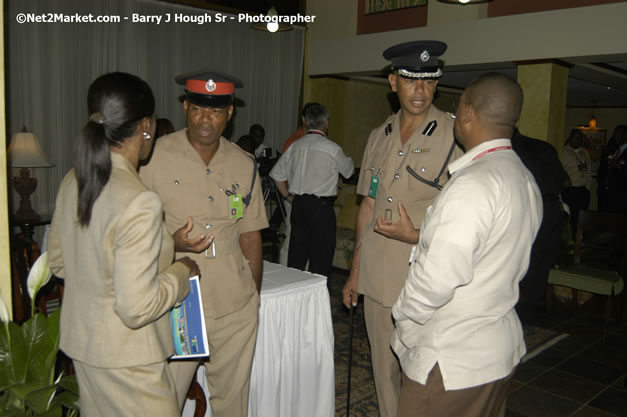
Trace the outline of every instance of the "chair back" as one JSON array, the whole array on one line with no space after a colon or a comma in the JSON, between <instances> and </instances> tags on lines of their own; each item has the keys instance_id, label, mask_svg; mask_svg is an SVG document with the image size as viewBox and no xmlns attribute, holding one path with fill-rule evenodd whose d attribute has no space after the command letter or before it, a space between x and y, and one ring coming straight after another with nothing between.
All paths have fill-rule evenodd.
<instances>
[{"instance_id":1,"label":"chair back","mask_svg":"<svg viewBox=\"0 0 627 417\"><path fill-rule=\"evenodd\" d=\"M625 277L627 273L627 214L580 210L575 244L574 259L575 264L583 264L603 269L619 271Z\"/></svg>"},{"instance_id":2,"label":"chair back","mask_svg":"<svg viewBox=\"0 0 627 417\"><path fill-rule=\"evenodd\" d=\"M15 321L19 324L25 321L30 317L31 305L31 301L28 294L27 281L28 274L32 265L40 255L40 250L37 244L22 233L12 236L11 242L11 252L12 286L13 316Z\"/></svg>"},{"instance_id":3,"label":"chair back","mask_svg":"<svg viewBox=\"0 0 627 417\"><path fill-rule=\"evenodd\" d=\"M34 302L38 310L46 316L61 306L63 294L63 281L53 276L47 284L38 291L37 300L31 300L28 291L27 279L32 266L39 257L41 253L39 245L21 232L14 236L11 242L12 289L12 297L14 305L14 320L18 323L22 323L31 317L31 303Z\"/></svg>"}]
</instances>

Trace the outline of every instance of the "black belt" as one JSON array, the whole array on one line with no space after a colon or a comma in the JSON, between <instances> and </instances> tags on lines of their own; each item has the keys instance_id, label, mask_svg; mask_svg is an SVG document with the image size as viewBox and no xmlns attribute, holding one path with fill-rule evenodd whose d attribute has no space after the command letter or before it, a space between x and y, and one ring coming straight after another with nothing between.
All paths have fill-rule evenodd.
<instances>
[{"instance_id":1,"label":"black belt","mask_svg":"<svg viewBox=\"0 0 627 417\"><path fill-rule=\"evenodd\" d=\"M334 202L336 198L336 196L318 196L311 194L303 194L301 195L295 195L295 198L299 198L313 200L311 199L316 200L330 202Z\"/></svg>"}]
</instances>

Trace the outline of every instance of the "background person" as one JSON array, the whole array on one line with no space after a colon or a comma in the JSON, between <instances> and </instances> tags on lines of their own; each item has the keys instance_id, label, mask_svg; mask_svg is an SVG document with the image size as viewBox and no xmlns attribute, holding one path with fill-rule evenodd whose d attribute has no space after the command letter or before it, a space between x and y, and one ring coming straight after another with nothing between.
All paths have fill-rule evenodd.
<instances>
[{"instance_id":1,"label":"background person","mask_svg":"<svg viewBox=\"0 0 627 417\"><path fill-rule=\"evenodd\" d=\"M271 148L264 144L265 134L265 129L259 124L252 124L249 130L249 134L254 140L256 145L255 149L254 154L256 158L271 158Z\"/></svg>"},{"instance_id":2,"label":"background person","mask_svg":"<svg viewBox=\"0 0 627 417\"><path fill-rule=\"evenodd\" d=\"M291 135L288 138L282 145L282 152L285 153L289 146L300 138L305 135L305 121L304 116L309 106L320 103L310 102L305 104L302 111L300 120L299 121L299 125L296 131Z\"/></svg>"},{"instance_id":3,"label":"background person","mask_svg":"<svg viewBox=\"0 0 627 417\"><path fill-rule=\"evenodd\" d=\"M330 281L336 238L336 219L333 207L337 195L338 175L340 174L346 178L350 177L355 169L352 159L346 156L340 146L327 138L329 115L327 108L319 103L308 107L304 117L304 123L307 134L292 145L279 159L270 173L280 193L292 206L290 221L291 225L290 244L288 254L288 266L303 270L309 261L309 272L325 275Z\"/></svg>"},{"instance_id":4,"label":"background person","mask_svg":"<svg viewBox=\"0 0 627 417\"><path fill-rule=\"evenodd\" d=\"M568 174L564 170L554 147L548 142L524 136L516 128L511 141L513 149L526 167L532 174L541 193L543 210L542 222L532 248L528 270L520 283L521 295L516 310L521 322L526 324L533 318L533 314L542 311L543 315L545 310L541 308L546 298L546 288L549 271L554 265L560 245L563 213L559 196L569 182Z\"/></svg>"},{"instance_id":5,"label":"background person","mask_svg":"<svg viewBox=\"0 0 627 417\"><path fill-rule=\"evenodd\" d=\"M173 125L169 119L165 118L160 118L156 120L156 125L155 140L163 136L173 133L175 129Z\"/></svg>"},{"instance_id":6,"label":"background person","mask_svg":"<svg viewBox=\"0 0 627 417\"><path fill-rule=\"evenodd\" d=\"M444 189L429 208L421 226L420 240L403 289L393 308L396 330L392 343L404 371L398 417L504 417L509 384L514 369L526 351L522 328L514 309L518 296L518 283L527 270L530 249L540 224L542 213L541 196L533 177L512 149L510 140L522 106L522 90L516 82L502 74L488 73L474 80L462 95L456 114L455 135L467 152L448 166L452 176Z\"/></svg>"},{"instance_id":7,"label":"background person","mask_svg":"<svg viewBox=\"0 0 627 417\"><path fill-rule=\"evenodd\" d=\"M616 142L617 146L615 152L608 157L607 188L607 205L608 211L618 213L627 213L627 128L623 128L617 135Z\"/></svg>"},{"instance_id":8,"label":"background person","mask_svg":"<svg viewBox=\"0 0 627 417\"><path fill-rule=\"evenodd\" d=\"M573 236L576 231L579 211L588 209L590 202L590 193L589 189L591 176L591 159L589 153L583 146L583 133L577 129L572 129L563 148L562 159L562 164L570 179L570 186L565 189L562 193L562 200L569 206L570 214L570 222L573 232Z\"/></svg>"},{"instance_id":9,"label":"background person","mask_svg":"<svg viewBox=\"0 0 627 417\"><path fill-rule=\"evenodd\" d=\"M249 135L242 135L238 140L236 143L240 148L252 155L254 155L254 151L256 146L255 140Z\"/></svg>"},{"instance_id":10,"label":"background person","mask_svg":"<svg viewBox=\"0 0 627 417\"><path fill-rule=\"evenodd\" d=\"M189 277L199 273L197 264L185 256L173 264L174 242L165 229L162 218L162 205L157 195L147 190L137 175L138 162L149 154L155 133L154 98L149 86L136 76L123 73L112 73L101 76L93 82L88 91L89 121L77 139L74 150L74 168L66 176L61 184L49 235L48 249L50 270L66 281L60 327L60 348L73 359L80 390L81 416L178 416L179 412L174 381L165 361L174 352L168 311L189 292Z\"/></svg>"},{"instance_id":11,"label":"background person","mask_svg":"<svg viewBox=\"0 0 627 417\"><path fill-rule=\"evenodd\" d=\"M285 237L282 243L279 256L279 263L283 265L287 265L288 259L289 245L291 230L291 224L290 220L291 214L291 204L283 204L285 216L284 220L285 224ZM297 140L304 136L305 132L305 127L304 114L308 107L314 104L320 104L316 103L310 102L304 105L299 122L299 125L296 131L289 136L287 140L283 143L281 152L285 153L288 148Z\"/></svg>"},{"instance_id":12,"label":"background person","mask_svg":"<svg viewBox=\"0 0 627 417\"><path fill-rule=\"evenodd\" d=\"M608 174L609 164L613 159L618 148L618 142L623 135L627 133L627 126L623 125L619 125L615 127L612 135L603 147L597 172L597 181L598 185L597 190L597 203L598 211L604 212L608 211Z\"/></svg>"}]
</instances>

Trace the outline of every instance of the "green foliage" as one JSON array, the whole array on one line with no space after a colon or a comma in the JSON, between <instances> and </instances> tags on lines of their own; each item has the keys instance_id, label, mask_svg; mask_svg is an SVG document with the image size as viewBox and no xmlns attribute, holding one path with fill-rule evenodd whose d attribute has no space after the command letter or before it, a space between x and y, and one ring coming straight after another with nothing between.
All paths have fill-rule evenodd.
<instances>
[{"instance_id":1,"label":"green foliage","mask_svg":"<svg viewBox=\"0 0 627 417\"><path fill-rule=\"evenodd\" d=\"M78 387L74 376L65 376L55 381L55 367L58 351L60 310L47 317L40 313L36 314L20 326L13 322L5 322L0 325L0 414L7 417L14 416L62 417L64 407L69 410L69 415L75 415L78 408Z\"/></svg>"}]
</instances>

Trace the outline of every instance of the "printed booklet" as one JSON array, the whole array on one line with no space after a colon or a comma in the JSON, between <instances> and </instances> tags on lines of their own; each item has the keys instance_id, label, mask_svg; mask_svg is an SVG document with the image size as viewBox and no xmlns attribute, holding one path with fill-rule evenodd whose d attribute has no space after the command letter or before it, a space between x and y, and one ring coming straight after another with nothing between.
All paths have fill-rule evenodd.
<instances>
[{"instance_id":1,"label":"printed booklet","mask_svg":"<svg viewBox=\"0 0 627 417\"><path fill-rule=\"evenodd\" d=\"M170 317L175 353L170 359L183 359L209 356L206 328L199 285L199 280L198 276L190 277L190 292L180 305L172 309L170 313Z\"/></svg>"}]
</instances>

